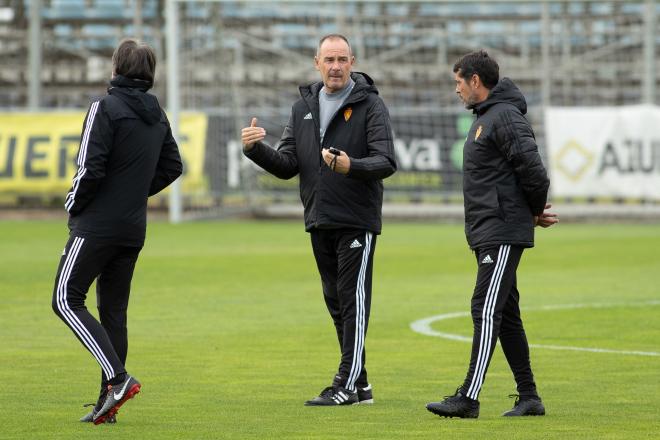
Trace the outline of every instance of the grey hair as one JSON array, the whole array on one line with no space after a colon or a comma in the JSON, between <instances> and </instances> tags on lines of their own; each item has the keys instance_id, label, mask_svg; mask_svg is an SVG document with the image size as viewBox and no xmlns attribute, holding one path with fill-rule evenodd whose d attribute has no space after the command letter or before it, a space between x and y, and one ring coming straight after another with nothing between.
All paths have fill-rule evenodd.
<instances>
[{"instance_id":1,"label":"grey hair","mask_svg":"<svg viewBox=\"0 0 660 440\"><path fill-rule=\"evenodd\" d=\"M317 48L317 57L320 53L320 50L322 45L326 40L333 39L339 39L344 41L347 45L349 49L349 55L353 55L352 49L350 44L348 40L344 35L336 33L331 33L333 34L328 34L320 38Z\"/></svg>"}]
</instances>

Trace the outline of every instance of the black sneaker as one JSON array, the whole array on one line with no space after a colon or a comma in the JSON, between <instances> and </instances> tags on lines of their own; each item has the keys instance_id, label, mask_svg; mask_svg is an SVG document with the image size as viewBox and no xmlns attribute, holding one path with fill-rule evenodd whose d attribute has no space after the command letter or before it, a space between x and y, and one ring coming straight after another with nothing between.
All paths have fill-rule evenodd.
<instances>
[{"instance_id":1,"label":"black sneaker","mask_svg":"<svg viewBox=\"0 0 660 440\"><path fill-rule=\"evenodd\" d=\"M368 384L367 386L363 388L357 387L358 403L361 404L373 404L373 396L371 384Z\"/></svg>"},{"instance_id":2,"label":"black sneaker","mask_svg":"<svg viewBox=\"0 0 660 440\"><path fill-rule=\"evenodd\" d=\"M437 415L446 417L477 418L479 415L479 409L480 405L478 401L469 398L462 394L459 388L453 396L445 396L444 400L440 402L431 402L426 405L427 410Z\"/></svg>"},{"instance_id":3,"label":"black sneaker","mask_svg":"<svg viewBox=\"0 0 660 440\"><path fill-rule=\"evenodd\" d=\"M103 423L108 419L114 416L121 406L128 400L134 397L140 391L141 385L139 381L127 374L125 379L122 383L115 385L108 385L108 390L102 406L93 416L93 423L96 425Z\"/></svg>"},{"instance_id":4,"label":"black sneaker","mask_svg":"<svg viewBox=\"0 0 660 440\"><path fill-rule=\"evenodd\" d=\"M350 405L358 404L358 393L349 391L342 387L327 387L316 397L305 402L304 406L327 406Z\"/></svg>"},{"instance_id":5,"label":"black sneaker","mask_svg":"<svg viewBox=\"0 0 660 440\"><path fill-rule=\"evenodd\" d=\"M89 422L93 422L93 419L96 413L96 409L92 407L92 410L78 420L81 422L85 422L85 423ZM110 417L106 417L104 423L109 423L111 424L116 423L116 414ZM84 407L95 406L95 404L91 403L83 405Z\"/></svg>"},{"instance_id":6,"label":"black sneaker","mask_svg":"<svg viewBox=\"0 0 660 440\"><path fill-rule=\"evenodd\" d=\"M545 415L545 409L540 397L525 397L514 394L508 396L511 398L515 397L516 399L512 409L502 414L502 416L541 416Z\"/></svg>"},{"instance_id":7,"label":"black sneaker","mask_svg":"<svg viewBox=\"0 0 660 440\"><path fill-rule=\"evenodd\" d=\"M80 422L89 423L93 422L93 419L95 415L102 406L106 396L107 392L107 388L103 388L100 393L98 398L96 404L92 403L84 404L83 407L92 407L91 411L79 419ZM105 423L116 423L116 417L114 416L106 418Z\"/></svg>"}]
</instances>

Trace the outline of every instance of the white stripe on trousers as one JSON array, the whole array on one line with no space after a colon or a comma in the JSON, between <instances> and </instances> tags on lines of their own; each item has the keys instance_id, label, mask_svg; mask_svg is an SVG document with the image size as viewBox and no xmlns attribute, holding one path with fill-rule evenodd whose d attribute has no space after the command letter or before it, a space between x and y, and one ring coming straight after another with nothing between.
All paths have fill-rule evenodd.
<instances>
[{"instance_id":1,"label":"white stripe on trousers","mask_svg":"<svg viewBox=\"0 0 660 440\"><path fill-rule=\"evenodd\" d=\"M469 388L466 396L476 401L484 378L486 369L492 348L493 317L502 278L507 261L510 249L510 245L501 245L498 254L497 263L492 275L487 293L485 303L482 312L482 318L481 333L479 351L472 380Z\"/></svg>"},{"instance_id":2,"label":"white stripe on trousers","mask_svg":"<svg viewBox=\"0 0 660 440\"><path fill-rule=\"evenodd\" d=\"M73 180L72 191L67 194L65 205L65 209L69 212L71 207L75 202L75 195L78 189L79 183L80 181L87 171L84 165L86 159L87 149L89 138L94 121L95 116L99 105L99 100L91 104L86 125L81 142L77 162L79 169Z\"/></svg>"},{"instance_id":3,"label":"white stripe on trousers","mask_svg":"<svg viewBox=\"0 0 660 440\"><path fill-rule=\"evenodd\" d=\"M356 291L356 324L353 360L346 387L350 391L355 391L355 382L361 373L362 367L362 354L364 349L365 329L365 301L366 297L365 284L366 274L369 261L370 251L372 239L372 232L367 232L365 236L365 243L363 251L362 261L357 282Z\"/></svg>"},{"instance_id":4,"label":"white stripe on trousers","mask_svg":"<svg viewBox=\"0 0 660 440\"><path fill-rule=\"evenodd\" d=\"M62 268L58 282L57 293L57 306L63 318L78 336L85 346L95 358L103 370L106 378L110 379L115 376L114 370L95 340L69 306L66 297L69 278L76 261L79 252L84 242L84 238L79 237L75 237Z\"/></svg>"}]
</instances>

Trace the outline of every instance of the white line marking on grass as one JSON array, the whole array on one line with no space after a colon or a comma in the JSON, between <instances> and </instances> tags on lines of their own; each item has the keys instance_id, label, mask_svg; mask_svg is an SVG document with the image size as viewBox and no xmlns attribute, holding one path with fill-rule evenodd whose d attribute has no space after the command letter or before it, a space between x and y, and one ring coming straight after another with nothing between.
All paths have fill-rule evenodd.
<instances>
[{"instance_id":1,"label":"white line marking on grass","mask_svg":"<svg viewBox=\"0 0 660 440\"><path fill-rule=\"evenodd\" d=\"M462 317L470 317L470 312L454 312L429 317L414 321L410 324L410 328L414 331L424 335L464 342L472 342L472 338L460 335L442 332L435 330L431 327L432 323L445 320ZM564 310L590 308L636 307L643 307L660 305L660 299L640 302L630 303L604 303L582 304L564 304L533 307L522 309L529 311ZM650 356L660 356L660 352L650 351L637 351L582 347L549 345L539 344L530 344L530 347L557 350L579 351L599 353L606 353L627 355Z\"/></svg>"}]
</instances>

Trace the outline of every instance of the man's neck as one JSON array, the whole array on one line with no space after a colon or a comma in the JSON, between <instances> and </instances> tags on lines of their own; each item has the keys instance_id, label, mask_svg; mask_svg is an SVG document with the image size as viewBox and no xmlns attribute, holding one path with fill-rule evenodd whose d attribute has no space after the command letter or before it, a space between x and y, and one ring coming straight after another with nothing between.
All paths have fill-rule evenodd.
<instances>
[{"instance_id":1,"label":"man's neck","mask_svg":"<svg viewBox=\"0 0 660 440\"><path fill-rule=\"evenodd\" d=\"M479 101L474 104L477 105L485 101L488 97L490 93L490 89L483 88L485 89L481 90L480 89L477 99Z\"/></svg>"}]
</instances>

